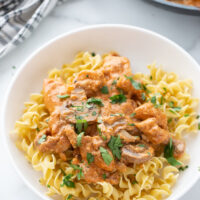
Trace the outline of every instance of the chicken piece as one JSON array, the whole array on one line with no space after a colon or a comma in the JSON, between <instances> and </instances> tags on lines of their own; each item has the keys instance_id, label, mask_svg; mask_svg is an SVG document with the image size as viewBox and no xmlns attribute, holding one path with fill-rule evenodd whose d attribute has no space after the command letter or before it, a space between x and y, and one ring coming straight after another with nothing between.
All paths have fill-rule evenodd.
<instances>
[{"instance_id":1,"label":"chicken piece","mask_svg":"<svg viewBox=\"0 0 200 200\"><path fill-rule=\"evenodd\" d=\"M108 152L113 159L112 160L110 164L108 165L105 163L102 157L99 149L101 146L105 146L105 142L98 136L91 137L89 136L84 136L81 141L80 152L82 158L86 163L87 161L87 153L91 153L94 157L94 164L100 168L110 172L115 171L115 164L114 159L111 152L107 149Z\"/></svg>"},{"instance_id":2,"label":"chicken piece","mask_svg":"<svg viewBox=\"0 0 200 200\"><path fill-rule=\"evenodd\" d=\"M55 80L53 79L45 79L43 83L44 101L46 107L51 114L55 109L57 106L61 106L63 103L63 102L65 99L58 98L57 95L65 95L66 93L66 87L63 81L59 78Z\"/></svg>"},{"instance_id":3,"label":"chicken piece","mask_svg":"<svg viewBox=\"0 0 200 200\"><path fill-rule=\"evenodd\" d=\"M135 114L136 112L135 118L142 120L145 120L149 118L156 118L157 120L158 125L162 128L167 130L168 129L167 126L167 118L165 114L160 110L155 108L153 104L151 103L147 103L143 104L135 109Z\"/></svg>"},{"instance_id":4,"label":"chicken piece","mask_svg":"<svg viewBox=\"0 0 200 200\"><path fill-rule=\"evenodd\" d=\"M142 144L132 145L127 145L123 146L122 151L122 155L121 153L122 158L121 161L127 164L130 163L138 164L143 163L151 159L154 154L154 149L146 144L140 143Z\"/></svg>"},{"instance_id":5,"label":"chicken piece","mask_svg":"<svg viewBox=\"0 0 200 200\"><path fill-rule=\"evenodd\" d=\"M116 86L118 87L116 88L121 88L125 94L129 94L127 95L131 97L133 96L142 101L143 101L142 97L142 93L145 92L141 89L138 89L134 87L129 79L124 76L121 76L117 82ZM138 84L140 84L139 81ZM132 77L131 75L130 77ZM135 82L137 82L136 80Z\"/></svg>"},{"instance_id":6,"label":"chicken piece","mask_svg":"<svg viewBox=\"0 0 200 200\"><path fill-rule=\"evenodd\" d=\"M83 88L85 90L87 97L89 97L93 96L103 87L104 83L104 76L102 72L98 71L99 72L95 71L89 70L83 70L85 71L81 71L77 76L74 82L76 88Z\"/></svg>"},{"instance_id":7,"label":"chicken piece","mask_svg":"<svg viewBox=\"0 0 200 200\"><path fill-rule=\"evenodd\" d=\"M125 130L121 130L118 134L120 137L121 140L122 138L123 143L132 143L139 142L140 138L139 136L133 136L130 134Z\"/></svg>"},{"instance_id":8,"label":"chicken piece","mask_svg":"<svg viewBox=\"0 0 200 200\"><path fill-rule=\"evenodd\" d=\"M105 57L104 61L103 66L101 69L105 76L107 80L112 79L116 79L123 74L125 75L129 75L133 74L131 72L130 63L128 59L126 57L116 56L108 55L110 56Z\"/></svg>"},{"instance_id":9,"label":"chicken piece","mask_svg":"<svg viewBox=\"0 0 200 200\"><path fill-rule=\"evenodd\" d=\"M146 139L152 143L155 144L167 144L169 140L170 136L170 133L166 130L159 127L157 123L157 119L155 118L149 118L145 120L140 122L136 122L135 125L146 137L144 138Z\"/></svg>"},{"instance_id":10,"label":"chicken piece","mask_svg":"<svg viewBox=\"0 0 200 200\"><path fill-rule=\"evenodd\" d=\"M183 154L185 150L185 142L181 140L173 139L172 142L173 142L174 150L174 157L177 158L181 157Z\"/></svg>"},{"instance_id":11,"label":"chicken piece","mask_svg":"<svg viewBox=\"0 0 200 200\"><path fill-rule=\"evenodd\" d=\"M68 126L67 124L64 128L65 133L68 138L68 139L73 147L74 148L78 147L77 146L77 135L74 130L74 127L68 124Z\"/></svg>"},{"instance_id":12,"label":"chicken piece","mask_svg":"<svg viewBox=\"0 0 200 200\"><path fill-rule=\"evenodd\" d=\"M83 170L85 181L88 183L95 183L105 181L111 183L113 185L119 184L120 176L118 172L115 172L111 174L106 171L99 168L94 164L90 164L89 168L86 163L81 163L80 165ZM102 177L106 176L105 177L105 178Z\"/></svg>"},{"instance_id":13,"label":"chicken piece","mask_svg":"<svg viewBox=\"0 0 200 200\"><path fill-rule=\"evenodd\" d=\"M44 129L37 135L34 142L35 146L39 149L39 151L43 152L54 153L62 153L66 151L71 145L67 137L64 133L64 131L59 133L59 134L55 136L51 136L50 134L50 130L48 129Z\"/></svg>"}]
</instances>

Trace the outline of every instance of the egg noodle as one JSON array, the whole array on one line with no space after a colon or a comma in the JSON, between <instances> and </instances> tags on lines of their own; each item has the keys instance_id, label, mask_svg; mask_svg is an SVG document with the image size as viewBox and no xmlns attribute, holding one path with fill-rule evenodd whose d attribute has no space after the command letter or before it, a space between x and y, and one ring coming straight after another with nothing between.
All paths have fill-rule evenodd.
<instances>
[{"instance_id":1,"label":"egg noodle","mask_svg":"<svg viewBox=\"0 0 200 200\"><path fill-rule=\"evenodd\" d=\"M51 154L43 153L34 147L34 139L37 133L48 126L48 122L49 115L43 101L43 92L36 94L31 94L29 102L25 102L25 109L23 115L16 123L14 133L18 135L17 146L24 151L26 157L34 169L43 172L39 182L47 188L47 194L54 198L57 194L62 199L77 199L102 200L111 199L116 200L120 199L127 200L133 200L137 199L142 200L154 200L166 198L171 194L171 188L175 183L180 173L177 167L171 166L163 156L158 157L154 157L150 160L142 164L131 167L127 167L127 171L120 176L120 185L114 186L107 182L98 182L95 184L88 184L83 180L75 181L76 175L76 171L67 163L60 159L57 155ZM175 138L182 138L182 133L193 132L197 132L197 115L195 111L199 100L191 96L192 84L191 80L179 80L175 73L169 73L164 71L160 68L156 68L155 65L149 65L150 75L146 75L141 73L135 74L134 78L142 81L150 92L148 94L149 99L155 96L156 102L168 117L168 128ZM70 81L70 77L74 76L79 72L86 69L95 70L102 66L102 62L104 57L97 54L93 55L88 52L82 52L77 55L72 63L63 65L62 69L54 69L49 72L49 78L61 77L66 83ZM72 178L75 182L75 188L64 187L60 187L63 177L62 169L67 174L73 174ZM172 111L167 106L171 100L181 107L181 111ZM188 162L188 157L185 153L179 161L184 163ZM69 149L67 160L73 159ZM131 181L134 177L136 181ZM164 99L164 103L160 102Z\"/></svg>"}]
</instances>

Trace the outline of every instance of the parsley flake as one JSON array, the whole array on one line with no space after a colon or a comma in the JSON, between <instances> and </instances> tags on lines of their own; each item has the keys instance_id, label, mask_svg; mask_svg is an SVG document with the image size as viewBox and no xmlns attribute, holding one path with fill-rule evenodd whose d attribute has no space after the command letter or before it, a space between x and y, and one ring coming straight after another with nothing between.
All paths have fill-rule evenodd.
<instances>
[{"instance_id":1,"label":"parsley flake","mask_svg":"<svg viewBox=\"0 0 200 200\"><path fill-rule=\"evenodd\" d=\"M131 77L129 77L125 75L126 78L129 79L133 87L137 90L141 90L142 88L142 87L141 83L140 83L136 81Z\"/></svg>"},{"instance_id":2,"label":"parsley flake","mask_svg":"<svg viewBox=\"0 0 200 200\"><path fill-rule=\"evenodd\" d=\"M100 149L101 155L103 159L106 164L106 165L110 165L110 163L111 163L113 159L106 149L102 147L100 147Z\"/></svg>"},{"instance_id":3,"label":"parsley flake","mask_svg":"<svg viewBox=\"0 0 200 200\"><path fill-rule=\"evenodd\" d=\"M109 94L109 91L107 86L103 86L101 89L101 92L104 94Z\"/></svg>"},{"instance_id":4,"label":"parsley flake","mask_svg":"<svg viewBox=\"0 0 200 200\"><path fill-rule=\"evenodd\" d=\"M65 199L68 200L69 200L73 197L70 193L67 198Z\"/></svg>"},{"instance_id":5,"label":"parsley flake","mask_svg":"<svg viewBox=\"0 0 200 200\"><path fill-rule=\"evenodd\" d=\"M137 114L135 113L133 113L129 116L132 117L133 117Z\"/></svg>"},{"instance_id":6,"label":"parsley flake","mask_svg":"<svg viewBox=\"0 0 200 200\"><path fill-rule=\"evenodd\" d=\"M81 145L82 136L84 135L84 132L81 132L77 137L77 146L80 147Z\"/></svg>"},{"instance_id":7,"label":"parsley flake","mask_svg":"<svg viewBox=\"0 0 200 200\"><path fill-rule=\"evenodd\" d=\"M90 163L94 162L94 157L91 153L87 153L87 158L88 164L92 164Z\"/></svg>"},{"instance_id":8,"label":"parsley flake","mask_svg":"<svg viewBox=\"0 0 200 200\"><path fill-rule=\"evenodd\" d=\"M179 171L183 171L187 169L189 166L187 164L186 166L182 166L178 168Z\"/></svg>"},{"instance_id":9,"label":"parsley flake","mask_svg":"<svg viewBox=\"0 0 200 200\"><path fill-rule=\"evenodd\" d=\"M97 112L96 114L96 111L93 111L92 114L92 116L96 116Z\"/></svg>"},{"instance_id":10,"label":"parsley flake","mask_svg":"<svg viewBox=\"0 0 200 200\"><path fill-rule=\"evenodd\" d=\"M101 106L101 107L105 105L103 104L101 99L96 98L92 97L93 98L88 99L86 105L90 105L91 103Z\"/></svg>"},{"instance_id":11,"label":"parsley flake","mask_svg":"<svg viewBox=\"0 0 200 200\"><path fill-rule=\"evenodd\" d=\"M93 52L91 53L92 57L95 57L96 56L95 52Z\"/></svg>"},{"instance_id":12,"label":"parsley flake","mask_svg":"<svg viewBox=\"0 0 200 200\"><path fill-rule=\"evenodd\" d=\"M181 165L181 163L175 159L173 155L174 151L174 147L172 142L172 138L171 137L169 143L165 146L164 153L164 157L167 159L168 163L172 165L173 166Z\"/></svg>"},{"instance_id":13,"label":"parsley flake","mask_svg":"<svg viewBox=\"0 0 200 200\"><path fill-rule=\"evenodd\" d=\"M142 97L141 95L143 101L147 100L146 99L146 97L145 93L142 93Z\"/></svg>"},{"instance_id":14,"label":"parsley flake","mask_svg":"<svg viewBox=\"0 0 200 200\"><path fill-rule=\"evenodd\" d=\"M46 141L47 136L45 134L41 136L38 142L38 144L41 144Z\"/></svg>"},{"instance_id":15,"label":"parsley flake","mask_svg":"<svg viewBox=\"0 0 200 200\"><path fill-rule=\"evenodd\" d=\"M120 149L123 145L121 142L121 140L119 136L115 137L116 136L111 136L111 138L108 144L108 146L111 150L113 155L114 155L114 157L119 159L120 161L121 157L121 149Z\"/></svg>"},{"instance_id":16,"label":"parsley flake","mask_svg":"<svg viewBox=\"0 0 200 200\"><path fill-rule=\"evenodd\" d=\"M151 97L151 104L152 102L155 106L156 102L156 96L152 96L154 97Z\"/></svg>"},{"instance_id":17,"label":"parsley flake","mask_svg":"<svg viewBox=\"0 0 200 200\"><path fill-rule=\"evenodd\" d=\"M62 99L69 98L71 96L67 94L63 95L57 95L58 98Z\"/></svg>"},{"instance_id":18,"label":"parsley flake","mask_svg":"<svg viewBox=\"0 0 200 200\"><path fill-rule=\"evenodd\" d=\"M104 173L102 176L103 179L105 180L107 177L108 176Z\"/></svg>"},{"instance_id":19,"label":"parsley flake","mask_svg":"<svg viewBox=\"0 0 200 200\"><path fill-rule=\"evenodd\" d=\"M122 94L118 94L120 95L114 95L110 97L111 103L113 104L126 102L126 96Z\"/></svg>"},{"instance_id":20,"label":"parsley flake","mask_svg":"<svg viewBox=\"0 0 200 200\"><path fill-rule=\"evenodd\" d=\"M83 119L77 119L76 122L75 126L77 130L78 133L80 133L84 130L85 132L86 128L87 130L88 124L87 120Z\"/></svg>"},{"instance_id":21,"label":"parsley flake","mask_svg":"<svg viewBox=\"0 0 200 200\"><path fill-rule=\"evenodd\" d=\"M117 84L117 80L114 80L112 83L112 85L116 85Z\"/></svg>"},{"instance_id":22,"label":"parsley flake","mask_svg":"<svg viewBox=\"0 0 200 200\"><path fill-rule=\"evenodd\" d=\"M70 164L71 167L76 170L80 170L79 171L77 174L77 176L78 180L82 179L80 178L84 176L82 169L79 165Z\"/></svg>"},{"instance_id":23,"label":"parsley flake","mask_svg":"<svg viewBox=\"0 0 200 200\"><path fill-rule=\"evenodd\" d=\"M59 186L63 187L64 185L71 188L75 188L75 183L70 180L73 175L74 174L66 174L68 175L64 175L62 184Z\"/></svg>"}]
</instances>

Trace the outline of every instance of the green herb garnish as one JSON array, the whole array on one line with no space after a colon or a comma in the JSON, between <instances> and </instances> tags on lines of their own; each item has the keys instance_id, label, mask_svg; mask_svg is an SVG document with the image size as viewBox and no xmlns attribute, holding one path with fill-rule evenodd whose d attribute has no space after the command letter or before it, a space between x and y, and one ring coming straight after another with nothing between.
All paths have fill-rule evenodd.
<instances>
[{"instance_id":1,"label":"green herb garnish","mask_svg":"<svg viewBox=\"0 0 200 200\"><path fill-rule=\"evenodd\" d=\"M112 85L116 85L117 84L117 80L114 80L112 83Z\"/></svg>"},{"instance_id":2,"label":"green herb garnish","mask_svg":"<svg viewBox=\"0 0 200 200\"><path fill-rule=\"evenodd\" d=\"M153 79L152 75L149 77L151 81Z\"/></svg>"},{"instance_id":3,"label":"green herb garnish","mask_svg":"<svg viewBox=\"0 0 200 200\"><path fill-rule=\"evenodd\" d=\"M181 165L181 163L175 159L173 155L174 151L174 147L172 142L172 138L170 138L169 143L165 146L164 151L164 157L167 159L168 163L172 165L173 166Z\"/></svg>"},{"instance_id":4,"label":"green herb garnish","mask_svg":"<svg viewBox=\"0 0 200 200\"><path fill-rule=\"evenodd\" d=\"M135 180L131 183L133 184L137 184L139 183Z\"/></svg>"},{"instance_id":5,"label":"green herb garnish","mask_svg":"<svg viewBox=\"0 0 200 200\"><path fill-rule=\"evenodd\" d=\"M184 114L184 117L189 117L189 114Z\"/></svg>"},{"instance_id":6,"label":"green herb garnish","mask_svg":"<svg viewBox=\"0 0 200 200\"><path fill-rule=\"evenodd\" d=\"M45 134L41 136L38 142L38 144L41 144L46 141L47 136Z\"/></svg>"},{"instance_id":7,"label":"green herb garnish","mask_svg":"<svg viewBox=\"0 0 200 200\"><path fill-rule=\"evenodd\" d=\"M94 162L94 157L91 153L87 153L87 158L88 164L92 164L90 163Z\"/></svg>"},{"instance_id":8,"label":"green herb garnish","mask_svg":"<svg viewBox=\"0 0 200 200\"><path fill-rule=\"evenodd\" d=\"M107 86L103 86L101 89L101 92L104 94L109 94L109 91Z\"/></svg>"},{"instance_id":9,"label":"green herb garnish","mask_svg":"<svg viewBox=\"0 0 200 200\"><path fill-rule=\"evenodd\" d=\"M50 188L50 186L51 185L47 184L47 187Z\"/></svg>"},{"instance_id":10,"label":"green herb garnish","mask_svg":"<svg viewBox=\"0 0 200 200\"><path fill-rule=\"evenodd\" d=\"M82 168L78 165L70 164L71 167L76 170L80 170L79 171L77 174L78 181L79 179L80 181L81 177L85 176L84 175L82 171Z\"/></svg>"},{"instance_id":11,"label":"green herb garnish","mask_svg":"<svg viewBox=\"0 0 200 200\"><path fill-rule=\"evenodd\" d=\"M130 126L136 126L134 125L136 124L132 123L127 124Z\"/></svg>"},{"instance_id":12,"label":"green herb garnish","mask_svg":"<svg viewBox=\"0 0 200 200\"><path fill-rule=\"evenodd\" d=\"M142 93L142 97L141 95L143 101L147 100L146 99L146 97L145 93Z\"/></svg>"},{"instance_id":13,"label":"green herb garnish","mask_svg":"<svg viewBox=\"0 0 200 200\"><path fill-rule=\"evenodd\" d=\"M200 123L198 123L198 130L200 130Z\"/></svg>"},{"instance_id":14,"label":"green herb garnish","mask_svg":"<svg viewBox=\"0 0 200 200\"><path fill-rule=\"evenodd\" d=\"M104 178L104 181L107 177L105 173L102 175L103 180Z\"/></svg>"},{"instance_id":15,"label":"green herb garnish","mask_svg":"<svg viewBox=\"0 0 200 200\"><path fill-rule=\"evenodd\" d=\"M169 118L168 121L168 123L171 123L172 122L172 118Z\"/></svg>"},{"instance_id":16,"label":"green herb garnish","mask_svg":"<svg viewBox=\"0 0 200 200\"><path fill-rule=\"evenodd\" d=\"M82 136L84 135L84 132L81 132L77 137L77 146L80 147L81 145Z\"/></svg>"},{"instance_id":17,"label":"green herb garnish","mask_svg":"<svg viewBox=\"0 0 200 200\"><path fill-rule=\"evenodd\" d=\"M120 95L114 95L110 97L111 103L113 104L126 102L126 96L122 94L118 94Z\"/></svg>"},{"instance_id":18,"label":"green herb garnish","mask_svg":"<svg viewBox=\"0 0 200 200\"><path fill-rule=\"evenodd\" d=\"M122 113L117 113L115 114L110 114L110 116L119 116L123 117L125 115Z\"/></svg>"},{"instance_id":19,"label":"green herb garnish","mask_svg":"<svg viewBox=\"0 0 200 200\"><path fill-rule=\"evenodd\" d=\"M93 98L88 99L86 105L88 105L92 103L93 104L99 105L100 106L104 106L104 104L103 104L101 99L96 98L92 97Z\"/></svg>"},{"instance_id":20,"label":"green herb garnish","mask_svg":"<svg viewBox=\"0 0 200 200\"><path fill-rule=\"evenodd\" d=\"M41 130L37 127L36 130L38 132Z\"/></svg>"},{"instance_id":21,"label":"green herb garnish","mask_svg":"<svg viewBox=\"0 0 200 200\"><path fill-rule=\"evenodd\" d=\"M70 180L73 175L74 174L66 174L68 175L64 175L63 179L63 183L59 186L63 187L64 185L71 188L75 188L75 183Z\"/></svg>"},{"instance_id":22,"label":"green herb garnish","mask_svg":"<svg viewBox=\"0 0 200 200\"><path fill-rule=\"evenodd\" d=\"M68 200L69 200L73 197L70 193L67 198L65 199Z\"/></svg>"},{"instance_id":23,"label":"green herb garnish","mask_svg":"<svg viewBox=\"0 0 200 200\"><path fill-rule=\"evenodd\" d=\"M92 52L91 54L93 57L96 56L95 52Z\"/></svg>"},{"instance_id":24,"label":"green herb garnish","mask_svg":"<svg viewBox=\"0 0 200 200\"><path fill-rule=\"evenodd\" d=\"M133 113L129 116L132 117L133 117L137 114L135 113Z\"/></svg>"},{"instance_id":25,"label":"green herb garnish","mask_svg":"<svg viewBox=\"0 0 200 200\"><path fill-rule=\"evenodd\" d=\"M67 94L63 95L57 95L58 98L62 99L69 98L71 96Z\"/></svg>"},{"instance_id":26,"label":"green herb garnish","mask_svg":"<svg viewBox=\"0 0 200 200\"><path fill-rule=\"evenodd\" d=\"M147 147L146 146L145 144L138 144L137 146L145 148L143 147Z\"/></svg>"},{"instance_id":27,"label":"green herb garnish","mask_svg":"<svg viewBox=\"0 0 200 200\"><path fill-rule=\"evenodd\" d=\"M100 147L100 149L101 155L103 159L106 164L106 165L110 165L110 163L111 163L113 159L106 149L102 147Z\"/></svg>"},{"instance_id":28,"label":"green herb garnish","mask_svg":"<svg viewBox=\"0 0 200 200\"><path fill-rule=\"evenodd\" d=\"M179 171L183 171L189 167L187 164L186 166L182 166L178 168Z\"/></svg>"},{"instance_id":29,"label":"green herb garnish","mask_svg":"<svg viewBox=\"0 0 200 200\"><path fill-rule=\"evenodd\" d=\"M151 104L152 102L155 106L156 102L156 96L152 96L154 97L151 97Z\"/></svg>"},{"instance_id":30,"label":"green herb garnish","mask_svg":"<svg viewBox=\"0 0 200 200\"><path fill-rule=\"evenodd\" d=\"M129 77L125 75L126 78L129 79L133 87L137 90L141 90L142 88L142 87L141 83L140 83L136 81L131 77Z\"/></svg>"},{"instance_id":31,"label":"green herb garnish","mask_svg":"<svg viewBox=\"0 0 200 200\"><path fill-rule=\"evenodd\" d=\"M87 130L88 124L87 120L83 119L79 119L75 121L77 122L76 123L75 126L78 132L79 133L80 133L84 130L85 132L86 128Z\"/></svg>"},{"instance_id":32,"label":"green herb garnish","mask_svg":"<svg viewBox=\"0 0 200 200\"><path fill-rule=\"evenodd\" d=\"M92 116L96 116L97 112L96 114L96 111L93 111L92 114Z\"/></svg>"},{"instance_id":33,"label":"green herb garnish","mask_svg":"<svg viewBox=\"0 0 200 200\"><path fill-rule=\"evenodd\" d=\"M119 136L115 137L116 136L111 136L111 138L108 144L108 146L111 150L113 155L114 155L114 157L119 159L120 161L121 157L121 149L120 149L123 145L121 142L121 140Z\"/></svg>"}]
</instances>

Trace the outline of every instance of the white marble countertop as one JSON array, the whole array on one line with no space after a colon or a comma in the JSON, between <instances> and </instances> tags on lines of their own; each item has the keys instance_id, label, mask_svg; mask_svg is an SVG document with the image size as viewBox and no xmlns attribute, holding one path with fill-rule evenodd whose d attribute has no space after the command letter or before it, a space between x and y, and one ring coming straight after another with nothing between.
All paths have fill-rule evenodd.
<instances>
[{"instance_id":1,"label":"white marble countertop","mask_svg":"<svg viewBox=\"0 0 200 200\"><path fill-rule=\"evenodd\" d=\"M141 27L152 30L165 36L176 42L187 51L200 63L200 16L192 16L175 12L150 4L148 0L68 0L67 2L56 8L42 22L39 26L27 40L10 53L0 60L0 91L2 96L0 99L0 105L2 105L3 98L6 91L7 87L16 71L24 60L35 50L50 39L58 35L78 27L94 24L111 23L115 23L128 24ZM39 199L22 181L14 169L6 153L0 137L0 199L3 200L22 200L24 199L35 200ZM200 185L200 180L181 200L199 200L200 193L199 189ZM17 69L13 69L12 66L16 66Z\"/></svg>"}]
</instances>

